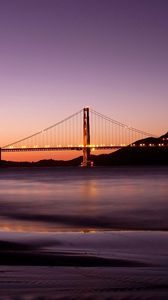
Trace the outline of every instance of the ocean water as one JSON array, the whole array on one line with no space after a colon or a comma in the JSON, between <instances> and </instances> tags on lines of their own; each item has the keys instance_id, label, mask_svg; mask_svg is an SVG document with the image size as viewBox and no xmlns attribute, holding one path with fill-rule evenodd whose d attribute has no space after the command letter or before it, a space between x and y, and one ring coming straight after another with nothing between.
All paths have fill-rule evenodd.
<instances>
[{"instance_id":1,"label":"ocean water","mask_svg":"<svg viewBox=\"0 0 168 300\"><path fill-rule=\"evenodd\" d=\"M59 167L57 168L12 168L0 170L0 231L19 232L56 232L65 231L69 232L78 231L82 232L116 230L139 230L168 231L168 220L167 216L168 208L168 167L95 167L93 168Z\"/></svg>"}]
</instances>

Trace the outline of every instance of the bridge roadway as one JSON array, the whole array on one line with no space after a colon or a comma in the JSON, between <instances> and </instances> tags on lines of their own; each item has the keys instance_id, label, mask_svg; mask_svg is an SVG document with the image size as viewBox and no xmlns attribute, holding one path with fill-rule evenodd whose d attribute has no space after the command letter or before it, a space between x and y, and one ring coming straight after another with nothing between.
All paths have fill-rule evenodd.
<instances>
[{"instance_id":1,"label":"bridge roadway","mask_svg":"<svg viewBox=\"0 0 168 300\"><path fill-rule=\"evenodd\" d=\"M1 152L19 152L44 151L66 151L71 150L82 151L83 149L98 150L115 150L128 147L134 147L138 148L147 147L168 147L168 145L162 144L154 145L156 144L151 144L147 145L143 144L135 145L137 144L132 144L128 145L118 145L104 146L106 145L98 146L90 145L89 147L77 146L71 146L61 147L63 146L57 147L25 147L5 148L1 148Z\"/></svg>"},{"instance_id":2,"label":"bridge roadway","mask_svg":"<svg viewBox=\"0 0 168 300\"><path fill-rule=\"evenodd\" d=\"M20 152L37 151L63 151L72 150L81 151L85 148L81 146L74 146L70 147L66 146L68 147L29 147L11 148L1 148L1 151L4 152ZM104 150L117 149L122 148L127 146L91 146L89 147L85 147L91 150Z\"/></svg>"}]
</instances>

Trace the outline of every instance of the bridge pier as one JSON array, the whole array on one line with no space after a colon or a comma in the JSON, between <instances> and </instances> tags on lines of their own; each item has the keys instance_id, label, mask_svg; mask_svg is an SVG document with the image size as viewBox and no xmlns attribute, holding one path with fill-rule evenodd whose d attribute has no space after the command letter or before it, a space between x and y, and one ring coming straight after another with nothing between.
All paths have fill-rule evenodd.
<instances>
[{"instance_id":1,"label":"bridge pier","mask_svg":"<svg viewBox=\"0 0 168 300\"><path fill-rule=\"evenodd\" d=\"M89 166L91 165L90 158L90 127L89 112L89 108L84 108L83 111L83 159L82 166L85 167Z\"/></svg>"}]
</instances>

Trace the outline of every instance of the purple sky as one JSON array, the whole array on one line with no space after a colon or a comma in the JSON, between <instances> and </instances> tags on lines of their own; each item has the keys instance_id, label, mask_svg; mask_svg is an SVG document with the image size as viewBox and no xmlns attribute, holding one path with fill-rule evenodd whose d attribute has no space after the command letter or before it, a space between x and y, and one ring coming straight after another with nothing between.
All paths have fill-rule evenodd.
<instances>
[{"instance_id":1,"label":"purple sky","mask_svg":"<svg viewBox=\"0 0 168 300\"><path fill-rule=\"evenodd\" d=\"M0 98L1 111L0 142L1 146L38 131L60 120L84 107L89 105L95 110L134 127L161 135L168 130L167 114L168 110L168 0L0 0Z\"/></svg>"}]
</instances>

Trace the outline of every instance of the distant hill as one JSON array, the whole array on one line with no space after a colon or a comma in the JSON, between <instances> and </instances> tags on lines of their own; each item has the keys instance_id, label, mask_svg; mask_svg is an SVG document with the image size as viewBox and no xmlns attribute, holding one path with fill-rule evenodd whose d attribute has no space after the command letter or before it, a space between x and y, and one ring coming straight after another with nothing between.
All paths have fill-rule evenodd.
<instances>
[{"instance_id":1,"label":"distant hill","mask_svg":"<svg viewBox=\"0 0 168 300\"><path fill-rule=\"evenodd\" d=\"M92 157L95 163L95 165L168 165L168 131L166 134L161 136L157 138L151 137L137 141L131 145L128 146L110 154L104 155L100 155L96 157Z\"/></svg>"},{"instance_id":2,"label":"distant hill","mask_svg":"<svg viewBox=\"0 0 168 300\"><path fill-rule=\"evenodd\" d=\"M157 138L151 137L137 141L136 140L135 145L148 146L168 146L168 131L166 134L162 135L162 136Z\"/></svg>"},{"instance_id":3,"label":"distant hill","mask_svg":"<svg viewBox=\"0 0 168 300\"><path fill-rule=\"evenodd\" d=\"M131 145L109 154L91 155L91 159L94 163L94 165L99 166L127 165L168 165L168 132L162 136L157 138L151 137L137 141ZM75 166L80 166L82 160L82 156L68 161L60 160L51 160L53 159L45 160L41 160L37 162L22 162L2 161L1 164L2 167L44 167Z\"/></svg>"},{"instance_id":4,"label":"distant hill","mask_svg":"<svg viewBox=\"0 0 168 300\"><path fill-rule=\"evenodd\" d=\"M6 161L2 160L1 163L1 167L51 167L68 166L78 166L81 164L82 160L82 156L71 160L66 161L62 160L58 160L48 159L42 160L35 162L24 162Z\"/></svg>"}]
</instances>

